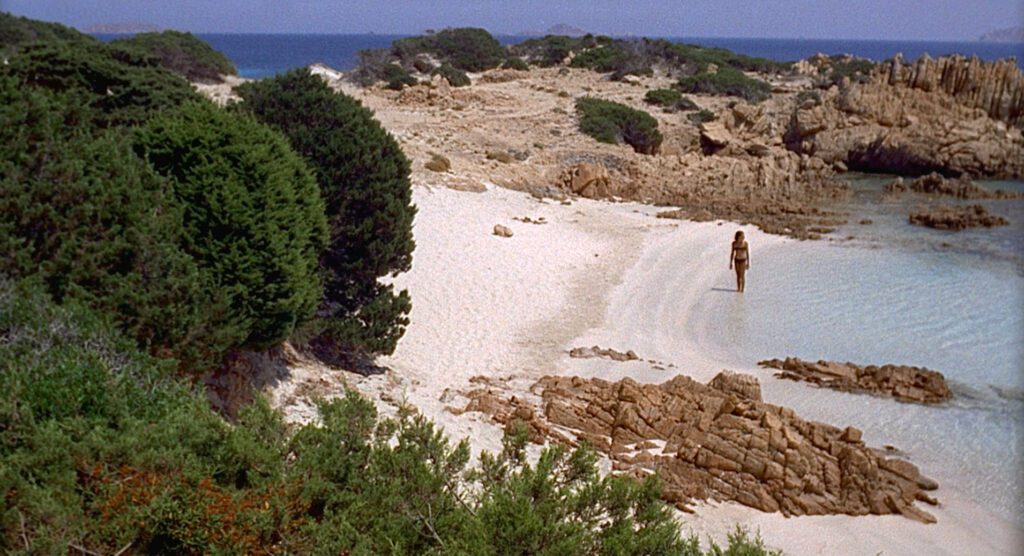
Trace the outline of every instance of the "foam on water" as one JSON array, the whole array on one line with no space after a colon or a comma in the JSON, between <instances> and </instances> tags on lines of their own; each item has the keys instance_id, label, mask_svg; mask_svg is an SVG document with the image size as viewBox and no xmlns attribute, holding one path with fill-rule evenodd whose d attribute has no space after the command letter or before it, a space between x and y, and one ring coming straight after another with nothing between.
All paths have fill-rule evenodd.
<instances>
[{"instance_id":1,"label":"foam on water","mask_svg":"<svg viewBox=\"0 0 1024 556\"><path fill-rule=\"evenodd\" d=\"M943 373L952 384L956 400L939 408L900 403L891 400L840 393L762 377L766 401L791 407L804 417L863 429L869 445L891 444L907 453L911 460L941 483L963 491L984 506L1017 523L1024 523L1024 493L1020 474L1024 426L1024 282L1018 257L1024 239L1012 229L973 232L971 237L906 226L906 204L924 202L914 196L895 205L869 208L879 221L864 238L825 247L814 243L787 242L764 248L751 244L752 265L745 294L733 293L733 275L724 267L707 294L696 296L680 331L687 342L719 361L746 368L763 359L790 356L871 364L893 363L925 366ZM1019 201L1004 201L996 210L1009 213L1018 226L1024 215Z\"/></svg>"}]
</instances>

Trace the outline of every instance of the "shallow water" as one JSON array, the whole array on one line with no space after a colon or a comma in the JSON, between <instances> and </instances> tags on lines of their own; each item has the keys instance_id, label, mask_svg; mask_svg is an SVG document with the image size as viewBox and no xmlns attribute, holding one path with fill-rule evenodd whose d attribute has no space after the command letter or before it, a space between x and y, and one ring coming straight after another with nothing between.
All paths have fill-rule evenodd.
<instances>
[{"instance_id":1,"label":"shallow water","mask_svg":"<svg viewBox=\"0 0 1024 556\"><path fill-rule=\"evenodd\" d=\"M954 233L907 225L907 211L916 205L934 203L934 199L912 194L882 201L880 178L865 178L854 184L856 193L846 208L852 211L850 224L838 229L827 249L814 242L787 242L761 249L753 243L747 291L741 296L732 291L734 277L725 268L710 291L697 297L682 328L687 340L720 361L747 368L760 359L791 356L875 364L893 363L923 366L942 372L953 385L955 400L937 408L864 396L838 393L762 377L767 401L792 407L804 417L862 428L870 445L891 444L906 452L912 461L944 485L961 490L986 507L1014 522L1024 523L1024 493L1020 474L1024 428L1024 239L1024 200L984 202L991 212L1006 215L1013 225L993 229ZM1002 183L1004 187L1020 189L1021 183ZM856 223L870 217L870 226Z\"/></svg>"}]
</instances>

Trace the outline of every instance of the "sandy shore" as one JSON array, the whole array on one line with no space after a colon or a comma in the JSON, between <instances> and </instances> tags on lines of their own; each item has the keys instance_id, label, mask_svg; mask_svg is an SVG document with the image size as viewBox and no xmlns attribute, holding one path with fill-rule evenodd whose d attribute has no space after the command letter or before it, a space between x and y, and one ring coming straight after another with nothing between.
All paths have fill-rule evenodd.
<instances>
[{"instance_id":1,"label":"sandy shore","mask_svg":"<svg viewBox=\"0 0 1024 556\"><path fill-rule=\"evenodd\" d=\"M457 416L445 409L466 404L459 392L471 388L470 379L482 375L514 391L525 391L537 378L550 373L618 379L626 375L646 382L661 382L680 372L705 382L725 366L695 345L681 345L669 335L644 333L644 329L668 330L685 326L700 295L732 295L733 279L728 267L728 244L737 225L656 219L654 206L575 199L570 206L493 186L481 194L418 185L413 190L418 211L414 231L417 244L412 270L394 281L413 295L412 321L394 354L377 362L389 371L359 380L357 386L387 412L406 401L444 427L451 439L469 438L475 451L498 449L501 429L474 412ZM787 518L734 504L701 504L696 515L678 514L686 530L722 541L737 522L761 533L767 544L791 554L1015 554L1024 543L1024 530L988 512L944 483L936 494L943 505L929 509L938 519L938 525L926 525L898 516L836 516ZM603 359L570 359L570 348L593 345L637 353L641 360L620 364ZM761 249L794 241L746 228L751 245ZM504 238L491 234L495 223L511 227L514 237ZM308 406L298 403L294 417L308 417ZM757 250L748 282L757 283ZM315 375L317 370L297 368L293 376ZM736 370L766 377L762 370L732 367ZM523 216L543 224L522 222Z\"/></svg>"}]
</instances>

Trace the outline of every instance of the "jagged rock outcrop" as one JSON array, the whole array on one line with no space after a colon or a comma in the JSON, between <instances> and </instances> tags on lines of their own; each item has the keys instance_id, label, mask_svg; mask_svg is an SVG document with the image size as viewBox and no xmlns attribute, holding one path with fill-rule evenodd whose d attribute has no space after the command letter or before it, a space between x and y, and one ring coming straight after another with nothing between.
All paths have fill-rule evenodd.
<instances>
[{"instance_id":1,"label":"jagged rock outcrop","mask_svg":"<svg viewBox=\"0 0 1024 556\"><path fill-rule=\"evenodd\" d=\"M978 185L968 178L963 176L956 179L947 178L935 172L915 179L907 186L902 179L898 178L886 186L886 192L893 193L900 193L908 191L937 195L949 196L961 199L1016 199L1024 197L1023 193L1003 190L992 190Z\"/></svg>"},{"instance_id":2,"label":"jagged rock outcrop","mask_svg":"<svg viewBox=\"0 0 1024 556\"><path fill-rule=\"evenodd\" d=\"M975 204L975 205L956 207L943 207L909 214L909 223L937 229L957 231L970 228L981 227L991 227L1008 225L1009 221L1002 216L990 214L984 206Z\"/></svg>"},{"instance_id":3,"label":"jagged rock outcrop","mask_svg":"<svg viewBox=\"0 0 1024 556\"><path fill-rule=\"evenodd\" d=\"M608 171L603 165L596 163L583 162L564 169L561 174L559 181L562 188L574 194L590 198L605 198L611 196L613 191L610 185L610 177Z\"/></svg>"},{"instance_id":4,"label":"jagged rock outcrop","mask_svg":"<svg viewBox=\"0 0 1024 556\"><path fill-rule=\"evenodd\" d=\"M938 487L912 464L903 460L886 458L864 444L860 431L852 427L840 428L799 418L793 411L704 385L680 375L660 385L641 385L628 378L617 382L575 377L544 377L532 388L540 398L540 407L518 397L505 398L494 388L482 388L468 393L469 405L454 412L482 411L505 425L521 419L534 441L550 440L572 444L584 440L613 460L613 470L639 476L657 472L664 483L663 498L683 509L694 500L734 501L768 512L780 512L785 515L866 514L898 514L930 524L936 518L915 506L915 501L937 504L924 490Z\"/></svg>"},{"instance_id":5,"label":"jagged rock outcrop","mask_svg":"<svg viewBox=\"0 0 1024 556\"><path fill-rule=\"evenodd\" d=\"M873 366L859 366L852 363L842 363L821 360L817 362L804 361L798 358L788 357L784 360L776 359L761 361L760 366L782 370L774 376L779 378L807 382L823 387L847 392L866 393L894 398L900 401L930 404L941 403L950 399L952 395L943 375L939 372L919 367L891 365Z\"/></svg>"},{"instance_id":6,"label":"jagged rock outcrop","mask_svg":"<svg viewBox=\"0 0 1024 556\"><path fill-rule=\"evenodd\" d=\"M795 109L786 134L786 143L793 151L819 157L830 164L841 162L851 169L886 172L916 176L935 171L947 175L966 175L1016 179L1024 176L1024 138L1021 131L1021 96L1024 92L1020 70L1013 63L969 61L959 58L932 60L925 58L911 70L894 61L888 74L876 73L870 82L847 85L824 93L820 104L807 103Z\"/></svg>"},{"instance_id":7,"label":"jagged rock outcrop","mask_svg":"<svg viewBox=\"0 0 1024 556\"><path fill-rule=\"evenodd\" d=\"M926 55L913 62L904 62L901 55L897 55L890 64L884 80L890 85L918 89L929 92L942 91L952 97L961 105L982 110L990 117L1020 127L1024 124L1024 75L1013 58L986 62L975 57L967 58L958 55L946 56L934 59Z\"/></svg>"}]
</instances>

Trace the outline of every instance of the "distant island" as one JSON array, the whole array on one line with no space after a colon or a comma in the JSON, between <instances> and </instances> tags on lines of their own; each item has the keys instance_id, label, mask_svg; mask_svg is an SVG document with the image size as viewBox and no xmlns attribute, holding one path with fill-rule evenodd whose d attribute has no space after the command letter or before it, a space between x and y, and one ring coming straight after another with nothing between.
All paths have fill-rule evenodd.
<instances>
[{"instance_id":1,"label":"distant island","mask_svg":"<svg viewBox=\"0 0 1024 556\"><path fill-rule=\"evenodd\" d=\"M520 36L538 36L557 35L573 37L581 37L589 33L587 31L567 24L561 23L553 26L544 31L522 31L517 34Z\"/></svg>"},{"instance_id":2,"label":"distant island","mask_svg":"<svg viewBox=\"0 0 1024 556\"><path fill-rule=\"evenodd\" d=\"M990 31L979 37L979 41L986 42L1013 43L1024 43L1024 27L1018 26Z\"/></svg>"},{"instance_id":3,"label":"distant island","mask_svg":"<svg viewBox=\"0 0 1024 556\"><path fill-rule=\"evenodd\" d=\"M153 24L134 22L115 22L111 23L104 23L92 25L82 30L86 33L95 34L129 34L151 32L158 32L163 29Z\"/></svg>"}]
</instances>

